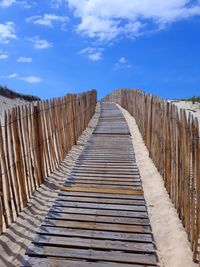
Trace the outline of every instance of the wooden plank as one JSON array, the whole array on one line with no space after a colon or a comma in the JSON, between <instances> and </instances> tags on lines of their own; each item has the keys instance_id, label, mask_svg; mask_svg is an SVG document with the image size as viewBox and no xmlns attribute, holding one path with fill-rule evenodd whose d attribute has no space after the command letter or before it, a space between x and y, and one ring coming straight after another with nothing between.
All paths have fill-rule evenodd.
<instances>
[{"instance_id":1,"label":"wooden plank","mask_svg":"<svg viewBox=\"0 0 200 267\"><path fill-rule=\"evenodd\" d=\"M112 149L114 148L113 145L109 147L110 146L106 144L105 148L104 146L103 148L103 144L101 144L101 148L99 148L93 145L86 147L85 148L81 153L81 155L98 156L115 156L115 157L120 155L125 156L134 156L134 153L132 149L131 150L129 144L127 144L127 149L124 144L123 142L122 145L124 149L124 151L118 151L120 152L116 154L115 151L117 149ZM118 147L117 148L118 150Z\"/></svg>"},{"instance_id":2,"label":"wooden plank","mask_svg":"<svg viewBox=\"0 0 200 267\"><path fill-rule=\"evenodd\" d=\"M81 155L88 156L97 157L95 156L102 157L120 157L118 156L125 157L133 157L135 155L132 150L128 149L125 148L123 144L123 151L118 151L117 156L116 154L116 150L113 150L107 146L107 148L103 148L99 149L91 145L87 151L86 148L82 151ZM117 150L119 150L118 147Z\"/></svg>"},{"instance_id":3,"label":"wooden plank","mask_svg":"<svg viewBox=\"0 0 200 267\"><path fill-rule=\"evenodd\" d=\"M100 156L96 155L95 156L91 155L82 155L78 158L81 160L83 159L92 160L90 159L95 160L108 160L111 161L109 160L113 161L111 160L124 161L132 161L132 159L133 155L118 155L120 156L116 155L118 156L114 155L108 155L104 154L106 155L98 155Z\"/></svg>"},{"instance_id":4,"label":"wooden plank","mask_svg":"<svg viewBox=\"0 0 200 267\"><path fill-rule=\"evenodd\" d=\"M57 199L58 200L70 201L75 202L73 201L81 202L85 202L107 204L113 204L130 205L145 205L145 201L144 200L126 199L112 199L106 198L108 199L101 198L103 199L92 197L93 198L89 197L80 196L82 197L76 196L71 196L63 195L59 195Z\"/></svg>"},{"instance_id":5,"label":"wooden plank","mask_svg":"<svg viewBox=\"0 0 200 267\"><path fill-rule=\"evenodd\" d=\"M82 170L86 172L87 171L93 171L97 172L101 171L112 172L118 172L120 173L133 172L138 170L138 168L136 167L129 166L125 167L127 166L122 167L118 166L112 167L113 166L107 167L109 166L104 166L100 165L95 167L96 166L82 165L75 164L73 168L74 171L79 170L83 171Z\"/></svg>"},{"instance_id":6,"label":"wooden plank","mask_svg":"<svg viewBox=\"0 0 200 267\"><path fill-rule=\"evenodd\" d=\"M49 210L52 212L56 212L74 214L79 214L98 215L107 216L120 217L118 216L123 217L132 218L136 217L141 218L147 218L147 210L145 211L131 211L117 210L101 209L85 208L71 207L67 207L59 206L54 204L52 208Z\"/></svg>"},{"instance_id":7,"label":"wooden plank","mask_svg":"<svg viewBox=\"0 0 200 267\"><path fill-rule=\"evenodd\" d=\"M73 202L68 202L55 200L55 205L65 207L69 207L80 208L97 209L114 210L131 211L147 211L147 210L146 206L142 206L134 205L130 206L126 205L121 205L107 204L107 205L99 203L91 203Z\"/></svg>"},{"instance_id":8,"label":"wooden plank","mask_svg":"<svg viewBox=\"0 0 200 267\"><path fill-rule=\"evenodd\" d=\"M18 148L17 149L18 142L16 142L14 133L16 132L16 125L17 119L15 115L14 109L11 110L13 111L8 112L10 118L8 135L10 139L10 149L9 154L10 160L11 172L13 183L14 188L13 201L14 199L15 212L17 216L21 210L21 206L20 189L21 184L20 183L18 175L18 165L16 159L16 155Z\"/></svg>"},{"instance_id":9,"label":"wooden plank","mask_svg":"<svg viewBox=\"0 0 200 267\"><path fill-rule=\"evenodd\" d=\"M67 237L43 235L36 235L32 242L33 243L37 245L60 247L76 248L78 249L82 248L106 250L111 250L116 251L116 250L132 252L139 253L155 253L154 245L150 243L135 242L106 240L90 238L89 238Z\"/></svg>"},{"instance_id":10,"label":"wooden plank","mask_svg":"<svg viewBox=\"0 0 200 267\"><path fill-rule=\"evenodd\" d=\"M132 174L120 174L102 173L98 172L98 173L96 172L92 173L88 172L84 173L80 172L72 172L70 176L73 177L78 177L76 176L80 177L84 176L85 177L100 177L105 178L109 177L118 178L127 178L140 177L140 176L139 172Z\"/></svg>"},{"instance_id":11,"label":"wooden plank","mask_svg":"<svg viewBox=\"0 0 200 267\"><path fill-rule=\"evenodd\" d=\"M8 137L9 119L6 111L5 113L5 119L4 136L3 134L4 140L4 144L2 144L4 147L2 160L4 161L3 165L5 168L3 171L5 175L4 182L5 180L5 196L4 194L5 202L6 206L5 207L7 212L6 216L9 224L13 222L14 218L13 219L14 208L12 204L13 200L12 198L13 198L14 189L13 184L11 173L11 166L9 158L9 142Z\"/></svg>"},{"instance_id":12,"label":"wooden plank","mask_svg":"<svg viewBox=\"0 0 200 267\"><path fill-rule=\"evenodd\" d=\"M107 262L102 263L102 262L86 261L81 261L83 260L77 261L78 260L73 261L68 259L64 259L60 258L61 259L53 258L40 258L30 257L23 263L23 267L116 267L116 265L115 263ZM142 267L141 265L135 264L127 264L119 263L118 262L117 267ZM145 265L145 267L149 267L149 265Z\"/></svg>"},{"instance_id":13,"label":"wooden plank","mask_svg":"<svg viewBox=\"0 0 200 267\"><path fill-rule=\"evenodd\" d=\"M157 265L156 260L156 258L154 254L143 254L127 253L123 253L119 251L104 251L104 252L96 250L78 249L80 250L67 248L59 247L59 248L48 246L40 246L34 245L29 248L28 247L27 253L32 256L41 256L60 257L70 259L95 260L93 261L108 261L118 263L128 263L150 265L155 266Z\"/></svg>"},{"instance_id":14,"label":"wooden plank","mask_svg":"<svg viewBox=\"0 0 200 267\"><path fill-rule=\"evenodd\" d=\"M85 176L81 176L75 175L69 177L66 181L70 182L77 181L84 182L84 181L88 182L92 181L91 182L95 181L99 182L103 181L108 182L130 183L138 183L142 184L140 178L138 177L125 178L127 177L123 178L125 179L121 178L109 177L103 178L103 175L99 176L100 177L93 175L95 176L89 177L88 178L87 173Z\"/></svg>"},{"instance_id":15,"label":"wooden plank","mask_svg":"<svg viewBox=\"0 0 200 267\"><path fill-rule=\"evenodd\" d=\"M101 185L109 187L110 186L116 186L124 188L125 187L142 187L142 186L141 182L134 181L134 180L131 182L118 181L114 181L100 180L86 180L88 179L81 180L74 178L75 179L70 179L65 182L65 185L68 185L83 186L81 185L85 186L92 185L97 186Z\"/></svg>"},{"instance_id":16,"label":"wooden plank","mask_svg":"<svg viewBox=\"0 0 200 267\"><path fill-rule=\"evenodd\" d=\"M125 185L124 186L120 185L109 185L99 184L101 185L97 184L83 184L85 183L77 184L78 185L70 183L67 182L67 180L64 185L65 186L69 186L69 184L72 189L73 187L77 188L77 186L80 187L88 188L87 187L91 190L94 188L94 190L100 189L101 190L105 190L103 189L107 190L110 189L110 190L114 189L117 190L117 189L121 190L125 189L123 190L142 190L142 185L131 185L133 186L127 185L129 186Z\"/></svg>"},{"instance_id":17,"label":"wooden plank","mask_svg":"<svg viewBox=\"0 0 200 267\"><path fill-rule=\"evenodd\" d=\"M126 217L115 217L107 216L80 214L73 214L59 213L49 212L46 217L46 218L50 219L63 220L81 222L79 221L89 222L108 223L117 224L121 224L136 225L149 226L150 224L149 220L148 219L140 218L131 218L127 219Z\"/></svg>"},{"instance_id":18,"label":"wooden plank","mask_svg":"<svg viewBox=\"0 0 200 267\"><path fill-rule=\"evenodd\" d=\"M47 235L69 237L81 237L86 238L91 237L97 239L109 240L124 241L136 242L153 243L152 237L152 233L127 233L123 232L123 233L115 231L92 230L86 229L75 229L71 228L44 226L39 227L36 232L41 235Z\"/></svg>"},{"instance_id":19,"label":"wooden plank","mask_svg":"<svg viewBox=\"0 0 200 267\"><path fill-rule=\"evenodd\" d=\"M47 225L51 226L64 227L74 228L83 229L105 230L110 231L116 231L130 233L151 233L151 230L149 226L134 225L126 224L127 225L121 224L111 224L107 223L87 222L83 222L67 221L52 219L45 219L42 224L43 225L47 226Z\"/></svg>"},{"instance_id":20,"label":"wooden plank","mask_svg":"<svg viewBox=\"0 0 200 267\"><path fill-rule=\"evenodd\" d=\"M106 194L102 193L86 192L66 191L62 191L57 195L69 196L76 196L81 198L82 197L86 197L102 199L113 199L113 198L120 201L121 199L123 203L123 199L127 200L136 199L140 200L144 200L144 196L143 195L139 195L119 194Z\"/></svg>"},{"instance_id":21,"label":"wooden plank","mask_svg":"<svg viewBox=\"0 0 200 267\"><path fill-rule=\"evenodd\" d=\"M110 177L112 178L106 177L106 180L104 178L100 177L93 177L95 176L88 178L87 176L83 177L77 176L73 176L75 177L71 177L66 180L69 181L74 181L76 178L76 181L85 181L83 180L90 181L103 181L101 180L109 181L117 181L124 182L122 181L127 182L140 182L141 184L141 179L139 178L123 178L125 179L120 178L116 178Z\"/></svg>"},{"instance_id":22,"label":"wooden plank","mask_svg":"<svg viewBox=\"0 0 200 267\"><path fill-rule=\"evenodd\" d=\"M85 167L89 168L87 167L99 168L100 166L100 168L104 167L102 168L108 167L118 169L125 169L129 168L129 167L134 169L135 167L136 169L136 164L132 163L134 162L124 163L120 163L120 165L116 163L108 162L110 163L106 162L102 162L104 163L99 162L95 163L96 162L80 162L78 159L76 163L75 162L75 167Z\"/></svg>"},{"instance_id":23,"label":"wooden plank","mask_svg":"<svg viewBox=\"0 0 200 267\"><path fill-rule=\"evenodd\" d=\"M62 189L60 190L65 191L70 191L87 192L105 193L118 194L130 194L139 195L143 195L143 190L139 189L125 189L103 188L97 188L79 187L74 187L64 186L60 188Z\"/></svg>"},{"instance_id":24,"label":"wooden plank","mask_svg":"<svg viewBox=\"0 0 200 267\"><path fill-rule=\"evenodd\" d=\"M23 144L20 138L22 138L21 133L21 122L20 109L18 108L14 108L13 111L15 116L14 118L15 122L13 126L13 137L15 145L15 158L17 169L17 173L19 185L20 193L20 202L21 208L25 207L27 203L27 197L28 193L26 190L26 182L24 178L24 169L25 169L24 157Z\"/></svg>"},{"instance_id":25,"label":"wooden plank","mask_svg":"<svg viewBox=\"0 0 200 267\"><path fill-rule=\"evenodd\" d=\"M103 159L94 158L90 157L92 158L79 158L79 162L82 163L86 162L90 162L90 161L94 163L105 163L109 160L108 159L102 158ZM111 163L120 164L125 163L123 164L131 163L132 161L132 159L124 159L118 158L120 159L109 159L110 164Z\"/></svg>"},{"instance_id":26,"label":"wooden plank","mask_svg":"<svg viewBox=\"0 0 200 267\"><path fill-rule=\"evenodd\" d=\"M106 175L105 177L110 177L108 176L115 177L121 177L123 178L130 177L128 178L133 177L140 175L141 174L137 171L134 172L122 170L111 170L113 171L108 170L105 168L101 170L97 170L95 169L91 171L90 170L86 170L83 168L79 167L79 170L75 170L71 172L72 175L77 174L80 176L84 176L89 175L91 177L95 176L96 177Z\"/></svg>"}]
</instances>

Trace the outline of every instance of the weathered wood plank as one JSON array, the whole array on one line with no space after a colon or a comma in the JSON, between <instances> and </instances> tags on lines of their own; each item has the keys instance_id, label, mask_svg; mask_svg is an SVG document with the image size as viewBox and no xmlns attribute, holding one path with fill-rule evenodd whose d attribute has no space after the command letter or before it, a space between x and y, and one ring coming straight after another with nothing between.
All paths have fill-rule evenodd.
<instances>
[{"instance_id":1,"label":"weathered wood plank","mask_svg":"<svg viewBox=\"0 0 200 267\"><path fill-rule=\"evenodd\" d=\"M87 260L104 261L108 261L118 263L128 263L149 265L156 266L157 264L155 255L151 254L145 254L127 253L123 253L119 251L104 251L81 249L74 249L59 247L59 248L48 246L40 246L34 245L29 248L28 247L27 253L32 256L39 256L60 257L70 259L82 259Z\"/></svg>"},{"instance_id":2,"label":"weathered wood plank","mask_svg":"<svg viewBox=\"0 0 200 267\"><path fill-rule=\"evenodd\" d=\"M135 190L142 190L142 185L137 186L133 185L132 186L128 185L127 187L127 185L121 186L123 185L116 186L118 185L109 185L99 184L101 185L97 184L79 184L75 185L75 184L69 183L68 184L67 180L64 185L65 186L69 186L69 184L70 184L71 188L73 187L82 186L86 188L87 186L90 189L107 189L105 190L110 189L123 189L132 190L130 189Z\"/></svg>"},{"instance_id":3,"label":"weathered wood plank","mask_svg":"<svg viewBox=\"0 0 200 267\"><path fill-rule=\"evenodd\" d=\"M85 238L92 237L96 239L111 240L116 240L136 242L153 243L152 234L150 233L129 233L113 231L109 231L105 230L106 231L100 230L96 230L80 229L66 228L46 226L42 226L36 230L38 234L47 235L73 237L81 237Z\"/></svg>"},{"instance_id":4,"label":"weathered wood plank","mask_svg":"<svg viewBox=\"0 0 200 267\"><path fill-rule=\"evenodd\" d=\"M114 186L118 188L118 187L125 188L123 187L128 188L134 187L139 188L137 187L141 188L142 186L141 182L134 182L136 181L128 182L112 181L102 180L104 179L97 181L99 180L92 180L94 181L86 180L81 180L74 178L71 179L66 181L65 184L65 185L78 186L91 186L89 185L93 186L97 186L102 185L104 189L104 186L107 186L109 188L110 186Z\"/></svg>"},{"instance_id":5,"label":"weathered wood plank","mask_svg":"<svg viewBox=\"0 0 200 267\"><path fill-rule=\"evenodd\" d=\"M116 267L116 263L106 262L103 263L101 262L98 263L93 261L81 261L83 260L77 261L78 260L73 261L68 259L64 259L60 258L61 259L53 258L40 258L30 257L24 262L23 266L26 267ZM119 263L118 262L117 267L143 267L142 265L134 264L127 264ZM149 265L145 265L145 267L149 267Z\"/></svg>"},{"instance_id":6,"label":"weathered wood plank","mask_svg":"<svg viewBox=\"0 0 200 267\"><path fill-rule=\"evenodd\" d=\"M106 177L106 179L103 178L103 174L102 177L93 176L88 178L87 176L83 176L81 177L77 175L74 176L70 176L67 180L68 181L81 181L79 182L84 181L89 181L87 182L92 181L90 182L97 181L107 181L107 182L111 181L118 182L116 181L123 182L140 182L141 184L141 180L138 176L138 178L133 177L131 178L120 178L110 177Z\"/></svg>"},{"instance_id":7,"label":"weathered wood plank","mask_svg":"<svg viewBox=\"0 0 200 267\"><path fill-rule=\"evenodd\" d=\"M142 225L146 226L150 225L149 221L148 219L140 218L132 218L120 217L102 216L98 215L96 216L92 215L76 214L70 214L49 212L47 216L47 218L52 219L62 220L73 221L77 221L93 222L104 223L121 224L138 225Z\"/></svg>"},{"instance_id":8,"label":"weathered wood plank","mask_svg":"<svg viewBox=\"0 0 200 267\"><path fill-rule=\"evenodd\" d=\"M140 200L144 200L144 196L143 195L139 195L121 194L108 194L100 193L90 192L86 192L66 191L62 191L59 193L59 197L61 195L66 196L70 196L85 197L96 198L101 199L98 201L101 201L102 197L104 199L113 199L113 198L117 200L122 200L121 204L123 204L123 199L128 200L132 200L130 199L136 200L136 199Z\"/></svg>"},{"instance_id":9,"label":"weathered wood plank","mask_svg":"<svg viewBox=\"0 0 200 267\"><path fill-rule=\"evenodd\" d=\"M139 172L134 174L120 174L102 173L104 172L100 173L101 172L92 173L86 172L88 173L76 172L72 172L70 176L72 177L74 176L83 177L81 176L88 177L101 177L108 178L106 177L121 178L129 178L140 177L140 176Z\"/></svg>"},{"instance_id":10,"label":"weathered wood plank","mask_svg":"<svg viewBox=\"0 0 200 267\"><path fill-rule=\"evenodd\" d=\"M123 189L105 188L96 188L80 187L76 187L64 186L60 188L62 189L60 190L65 191L70 191L87 192L105 193L118 194L124 194L143 195L143 190L139 189Z\"/></svg>"},{"instance_id":11,"label":"weathered wood plank","mask_svg":"<svg viewBox=\"0 0 200 267\"><path fill-rule=\"evenodd\" d=\"M124 224L116 224L104 223L90 222L86 222L80 221L82 222L74 221L67 221L52 219L45 219L42 223L43 226L51 226L75 228L82 229L90 229L99 230L116 231L130 233L151 233L151 228L148 226Z\"/></svg>"},{"instance_id":12,"label":"weathered wood plank","mask_svg":"<svg viewBox=\"0 0 200 267\"><path fill-rule=\"evenodd\" d=\"M118 217L137 218L147 218L147 210L145 211L129 211L117 210L101 209L83 208L85 207L81 208L75 207L76 208L71 207L67 207L59 206L54 204L50 210L52 212L56 212L74 214L81 214L96 215L109 216Z\"/></svg>"},{"instance_id":13,"label":"weathered wood plank","mask_svg":"<svg viewBox=\"0 0 200 267\"><path fill-rule=\"evenodd\" d=\"M101 199L93 197L88 197L80 196L82 197L76 196L71 196L63 195L59 195L57 199L58 200L70 201L75 202L73 201L82 202L98 203L105 204L113 204L130 205L145 205L145 201L140 199L139 200L137 199L108 199L110 198L105 199L103 198Z\"/></svg>"},{"instance_id":14,"label":"weathered wood plank","mask_svg":"<svg viewBox=\"0 0 200 267\"><path fill-rule=\"evenodd\" d=\"M82 208L86 208L91 209L89 208L97 209L114 210L131 211L147 211L147 210L146 206L142 206L134 205L130 206L126 205L121 205L107 204L107 205L99 203L91 203L73 202L69 202L55 200L55 205L63 207L67 207Z\"/></svg>"},{"instance_id":15,"label":"weathered wood plank","mask_svg":"<svg viewBox=\"0 0 200 267\"><path fill-rule=\"evenodd\" d=\"M32 243L39 245L52 246L59 247L78 248L76 249L82 248L106 250L121 251L125 251L139 253L153 253L155 252L154 245L150 243L144 243L140 242L140 243L136 242L120 241L114 240L116 241L93 239L95 238L88 238L68 237L54 236L42 235L38 235L33 239Z\"/></svg>"}]
</instances>

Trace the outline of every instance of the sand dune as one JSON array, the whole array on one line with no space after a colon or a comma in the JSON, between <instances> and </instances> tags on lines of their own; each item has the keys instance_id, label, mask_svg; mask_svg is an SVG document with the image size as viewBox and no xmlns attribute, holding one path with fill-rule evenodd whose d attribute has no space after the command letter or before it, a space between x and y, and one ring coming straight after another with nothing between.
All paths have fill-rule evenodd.
<instances>
[{"instance_id":1,"label":"sand dune","mask_svg":"<svg viewBox=\"0 0 200 267\"><path fill-rule=\"evenodd\" d=\"M200 103L197 103L197 102L193 104L192 101L172 101L172 103L173 103L180 109L185 109L187 114L191 113L194 117L197 117L200 122Z\"/></svg>"},{"instance_id":2,"label":"sand dune","mask_svg":"<svg viewBox=\"0 0 200 267\"><path fill-rule=\"evenodd\" d=\"M21 105L26 105L30 103L30 102L24 100L19 98L14 99L10 99L6 97L2 96L0 96L0 119L2 122L4 115L5 111L13 108L14 107Z\"/></svg>"}]
</instances>

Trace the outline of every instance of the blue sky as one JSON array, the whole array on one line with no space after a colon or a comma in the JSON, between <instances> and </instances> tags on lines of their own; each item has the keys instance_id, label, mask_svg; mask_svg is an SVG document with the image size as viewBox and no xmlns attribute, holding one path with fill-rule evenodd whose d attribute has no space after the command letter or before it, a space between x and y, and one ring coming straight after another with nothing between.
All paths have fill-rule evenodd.
<instances>
[{"instance_id":1,"label":"blue sky","mask_svg":"<svg viewBox=\"0 0 200 267\"><path fill-rule=\"evenodd\" d=\"M34 0L0 0L0 84L23 93L33 94L43 98L47 98L63 95L70 92L74 93L96 88L100 99L115 88L139 88L147 92L157 94L164 98L181 98L200 94L200 1L174 0L165 1L161 0L44 0L40 1Z\"/></svg>"}]
</instances>

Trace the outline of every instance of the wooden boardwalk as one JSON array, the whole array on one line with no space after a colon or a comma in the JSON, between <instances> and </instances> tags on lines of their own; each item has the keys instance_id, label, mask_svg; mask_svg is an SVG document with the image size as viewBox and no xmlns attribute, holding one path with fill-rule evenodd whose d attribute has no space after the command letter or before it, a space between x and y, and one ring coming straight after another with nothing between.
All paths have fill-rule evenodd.
<instances>
[{"instance_id":1,"label":"wooden boardwalk","mask_svg":"<svg viewBox=\"0 0 200 267\"><path fill-rule=\"evenodd\" d=\"M76 163L70 175L61 189L57 199L39 228L30 248L26 251L28 256L22 266L69 267L128 267L157 266L157 260L156 253L146 206L139 172L135 160L130 134L125 120L121 112L114 103L102 103L100 117L97 126Z\"/></svg>"}]
</instances>

